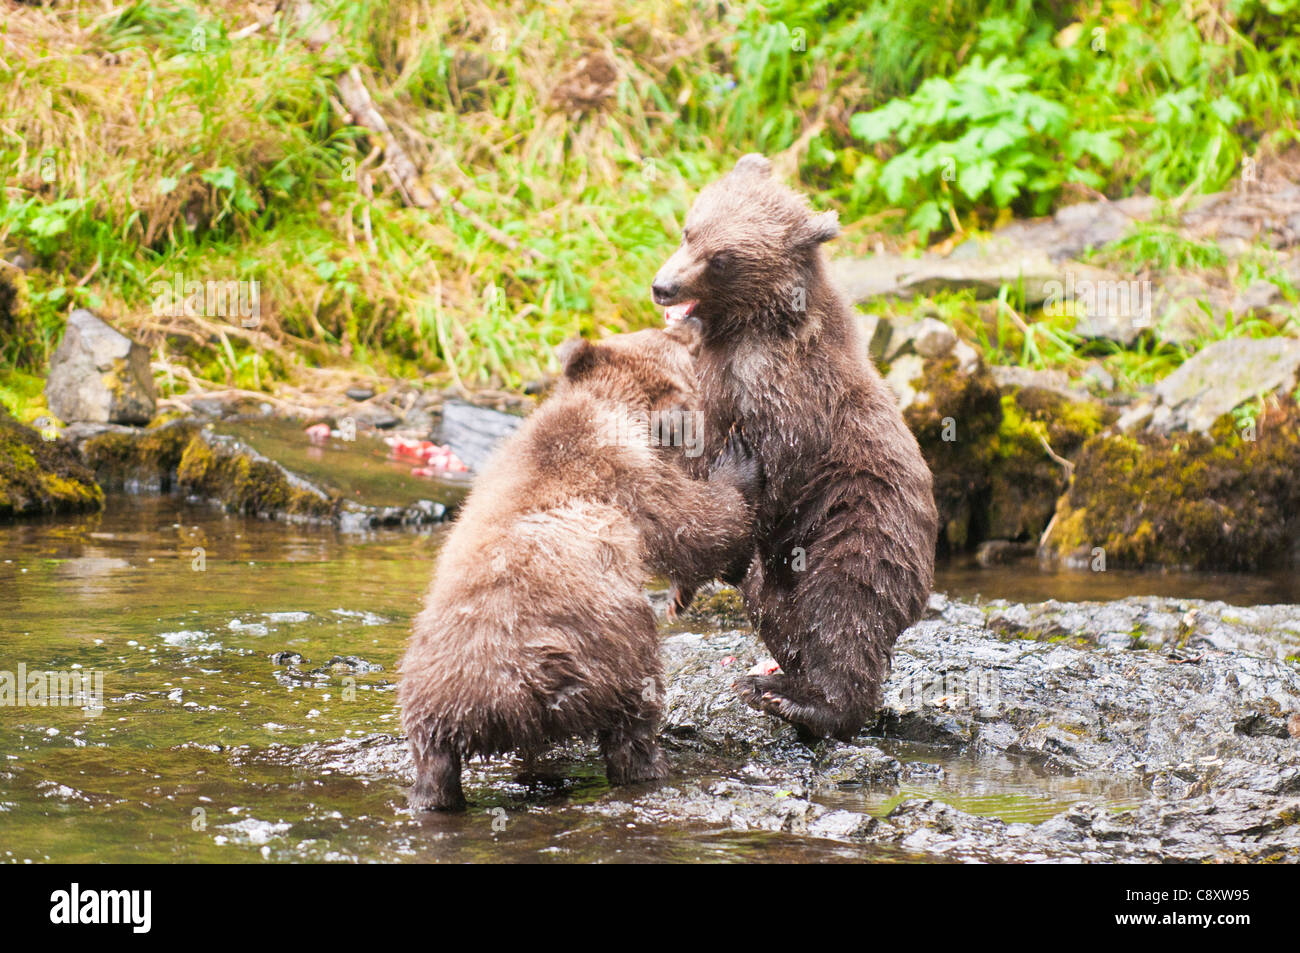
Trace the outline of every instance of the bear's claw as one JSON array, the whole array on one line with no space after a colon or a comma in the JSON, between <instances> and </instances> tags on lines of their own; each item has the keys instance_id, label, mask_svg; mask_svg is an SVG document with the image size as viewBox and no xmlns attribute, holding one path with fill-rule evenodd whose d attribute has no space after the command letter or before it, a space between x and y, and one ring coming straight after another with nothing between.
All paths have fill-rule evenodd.
<instances>
[{"instance_id":1,"label":"bear's claw","mask_svg":"<svg viewBox=\"0 0 1300 953\"><path fill-rule=\"evenodd\" d=\"M822 701L801 699L796 686L787 675L747 675L732 684L741 699L754 709L780 718L792 724L798 730L801 740L809 743L821 738L833 737L844 741L851 740L861 723L854 723Z\"/></svg>"}]
</instances>

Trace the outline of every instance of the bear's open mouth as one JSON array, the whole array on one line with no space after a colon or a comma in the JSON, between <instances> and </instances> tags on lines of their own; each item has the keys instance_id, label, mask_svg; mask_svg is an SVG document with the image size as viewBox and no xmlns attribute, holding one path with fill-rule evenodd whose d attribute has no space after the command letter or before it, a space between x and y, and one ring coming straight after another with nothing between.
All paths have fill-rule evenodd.
<instances>
[{"instance_id":1,"label":"bear's open mouth","mask_svg":"<svg viewBox=\"0 0 1300 953\"><path fill-rule=\"evenodd\" d=\"M698 304L698 299L691 299L666 307L664 313L665 322L669 325L677 324L689 317Z\"/></svg>"}]
</instances>

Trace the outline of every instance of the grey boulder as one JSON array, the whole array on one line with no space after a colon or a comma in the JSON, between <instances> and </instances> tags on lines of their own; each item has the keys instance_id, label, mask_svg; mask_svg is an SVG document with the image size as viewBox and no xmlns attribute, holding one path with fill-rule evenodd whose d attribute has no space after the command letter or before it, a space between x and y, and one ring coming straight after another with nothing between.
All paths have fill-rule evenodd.
<instances>
[{"instance_id":1,"label":"grey boulder","mask_svg":"<svg viewBox=\"0 0 1300 953\"><path fill-rule=\"evenodd\" d=\"M155 416L156 400L147 349L114 329L86 309L77 309L69 316L63 340L52 358L45 390L50 410L65 422L146 424Z\"/></svg>"}]
</instances>

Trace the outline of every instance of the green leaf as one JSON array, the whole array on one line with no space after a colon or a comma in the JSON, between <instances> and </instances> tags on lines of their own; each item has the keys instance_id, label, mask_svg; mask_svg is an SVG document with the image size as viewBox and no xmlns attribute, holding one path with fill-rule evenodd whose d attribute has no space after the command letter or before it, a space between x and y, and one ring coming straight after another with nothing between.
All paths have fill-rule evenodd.
<instances>
[{"instance_id":1,"label":"green leaf","mask_svg":"<svg viewBox=\"0 0 1300 953\"><path fill-rule=\"evenodd\" d=\"M227 167L223 167L215 169L210 169L200 174L201 179L217 188L227 191L234 192L238 176L234 169Z\"/></svg>"},{"instance_id":2,"label":"green leaf","mask_svg":"<svg viewBox=\"0 0 1300 953\"><path fill-rule=\"evenodd\" d=\"M975 201L988 189L994 178L997 168L996 164L990 159L986 159L979 162L963 166L958 173L957 182L958 187L970 200Z\"/></svg>"},{"instance_id":3,"label":"green leaf","mask_svg":"<svg viewBox=\"0 0 1300 953\"><path fill-rule=\"evenodd\" d=\"M917 207L908 220L907 225L920 232L923 240L932 232L938 229L943 224L943 212L937 200L930 200Z\"/></svg>"},{"instance_id":4,"label":"green leaf","mask_svg":"<svg viewBox=\"0 0 1300 953\"><path fill-rule=\"evenodd\" d=\"M1220 96L1210 104L1210 108L1214 115L1225 125L1233 125L1244 113L1243 109L1233 100L1225 96Z\"/></svg>"},{"instance_id":5,"label":"green leaf","mask_svg":"<svg viewBox=\"0 0 1300 953\"><path fill-rule=\"evenodd\" d=\"M67 218L62 215L46 211L39 214L29 224L28 229L32 235L38 238L45 239L54 237L65 232L68 224Z\"/></svg>"},{"instance_id":6,"label":"green leaf","mask_svg":"<svg viewBox=\"0 0 1300 953\"><path fill-rule=\"evenodd\" d=\"M904 100L893 100L885 106L871 112L855 114L850 121L850 129L855 136L867 142L879 142L889 138L904 122L912 114L912 107Z\"/></svg>"},{"instance_id":7,"label":"green leaf","mask_svg":"<svg viewBox=\"0 0 1300 953\"><path fill-rule=\"evenodd\" d=\"M910 150L903 153L886 163L879 177L879 185L891 203L896 204L901 200L905 188L917 178L919 164L915 152Z\"/></svg>"},{"instance_id":8,"label":"green leaf","mask_svg":"<svg viewBox=\"0 0 1300 953\"><path fill-rule=\"evenodd\" d=\"M1019 193L1020 186L1025 182L1027 177L1023 170L1018 168L1010 168L1002 171L995 179L992 185L992 194L996 205L1000 208L1008 207L1015 199Z\"/></svg>"}]
</instances>

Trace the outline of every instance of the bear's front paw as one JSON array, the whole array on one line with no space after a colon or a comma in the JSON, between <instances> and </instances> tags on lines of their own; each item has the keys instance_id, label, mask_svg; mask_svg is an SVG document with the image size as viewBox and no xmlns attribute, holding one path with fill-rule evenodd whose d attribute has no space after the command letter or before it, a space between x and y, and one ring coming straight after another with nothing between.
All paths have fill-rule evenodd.
<instances>
[{"instance_id":1,"label":"bear's front paw","mask_svg":"<svg viewBox=\"0 0 1300 953\"><path fill-rule=\"evenodd\" d=\"M777 717L791 724L796 730L802 743L811 744L833 733L826 728L822 707L804 698L794 681L782 673L764 675L748 674L733 685L741 699L754 709Z\"/></svg>"},{"instance_id":2,"label":"bear's front paw","mask_svg":"<svg viewBox=\"0 0 1300 953\"><path fill-rule=\"evenodd\" d=\"M761 675L749 674L733 682L733 688L741 699L750 707L760 711L767 711L764 701L764 697L774 692L779 692L784 680L782 676L776 675Z\"/></svg>"}]
</instances>

